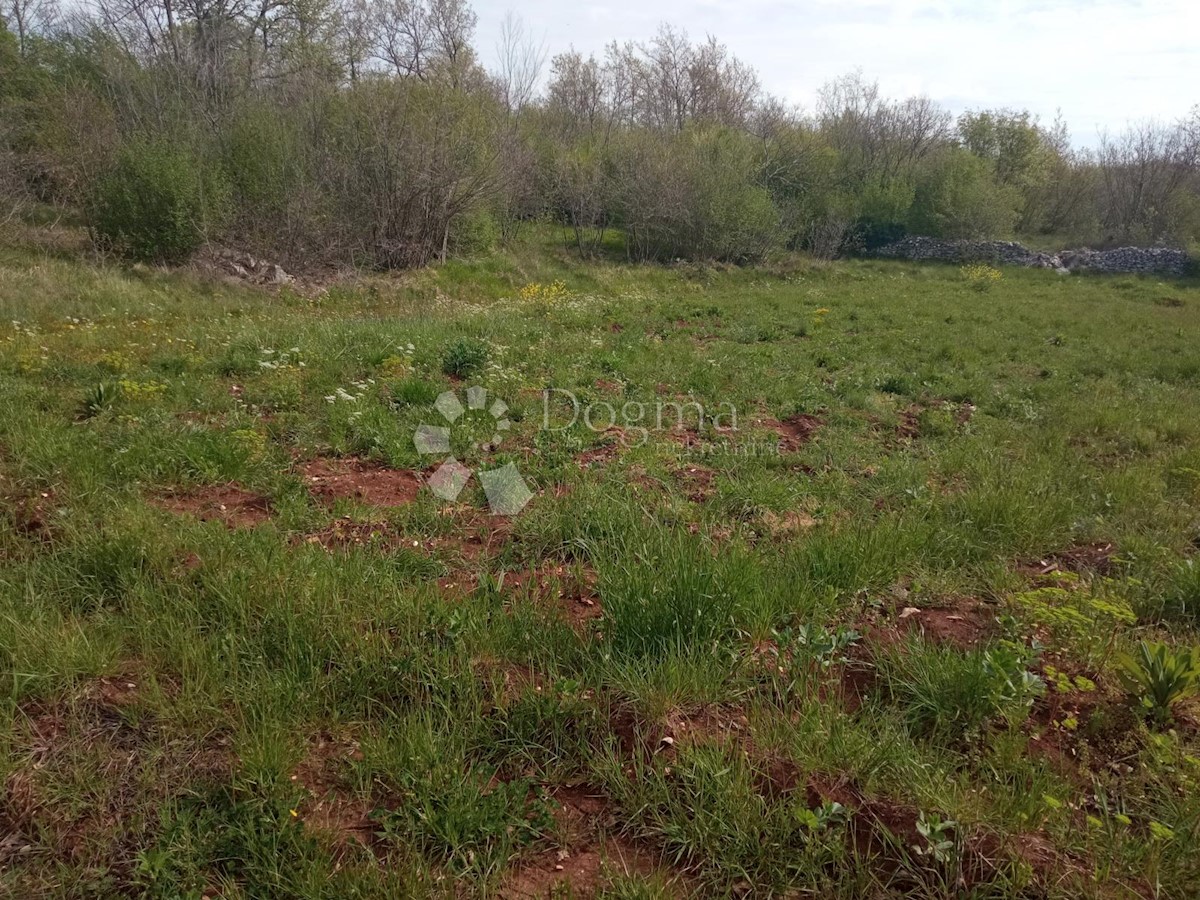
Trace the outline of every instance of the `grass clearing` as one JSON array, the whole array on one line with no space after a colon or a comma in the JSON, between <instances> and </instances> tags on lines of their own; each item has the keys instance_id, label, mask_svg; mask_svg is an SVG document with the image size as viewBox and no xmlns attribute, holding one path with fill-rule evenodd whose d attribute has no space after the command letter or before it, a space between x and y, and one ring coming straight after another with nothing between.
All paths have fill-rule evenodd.
<instances>
[{"instance_id":1,"label":"grass clearing","mask_svg":"<svg viewBox=\"0 0 1200 900\"><path fill-rule=\"evenodd\" d=\"M14 896L763 896L1188 897L1200 889L1200 706L1182 689L1148 711L1120 673L1142 641L1172 647L1173 676L1197 638L1200 524L1200 289L1193 283L1006 270L981 293L955 268L861 261L741 269L580 264L536 234L515 250L400 276L267 292L11 242L0 248L0 777L0 885ZM517 516L493 516L477 476L448 502L428 482L449 455L476 473L515 465L534 496ZM452 390L464 408L443 452L421 453L413 434L446 421L433 405Z\"/></svg>"}]
</instances>

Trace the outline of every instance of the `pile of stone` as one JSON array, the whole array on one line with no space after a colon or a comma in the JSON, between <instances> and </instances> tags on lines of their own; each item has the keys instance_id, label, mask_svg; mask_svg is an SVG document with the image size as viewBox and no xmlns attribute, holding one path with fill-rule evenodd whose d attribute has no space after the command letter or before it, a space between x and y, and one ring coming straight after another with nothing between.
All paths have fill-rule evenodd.
<instances>
[{"instance_id":1,"label":"pile of stone","mask_svg":"<svg viewBox=\"0 0 1200 900\"><path fill-rule=\"evenodd\" d=\"M293 282L294 278L279 265L255 257L247 253L242 253L226 248L216 250L215 256L223 270L241 279L258 284L273 285L285 285Z\"/></svg>"},{"instance_id":2,"label":"pile of stone","mask_svg":"<svg viewBox=\"0 0 1200 900\"><path fill-rule=\"evenodd\" d=\"M1062 265L1069 270L1079 270L1109 273L1129 273L1162 274L1178 276L1185 275L1189 269L1189 258L1185 251L1162 247L1144 248L1126 247L1117 249L1098 251L1085 249L1064 251L1058 255Z\"/></svg>"},{"instance_id":3,"label":"pile of stone","mask_svg":"<svg viewBox=\"0 0 1200 900\"><path fill-rule=\"evenodd\" d=\"M918 261L969 262L988 262L997 264L1052 269L1064 274L1074 271L1086 271L1116 274L1152 274L1178 276L1186 274L1189 268L1189 259L1185 251L1163 247L1143 248L1131 247L1101 251L1085 249L1067 250L1054 254L1032 250L1016 242L997 241L945 240L920 236L910 236L876 250L874 256Z\"/></svg>"}]
</instances>

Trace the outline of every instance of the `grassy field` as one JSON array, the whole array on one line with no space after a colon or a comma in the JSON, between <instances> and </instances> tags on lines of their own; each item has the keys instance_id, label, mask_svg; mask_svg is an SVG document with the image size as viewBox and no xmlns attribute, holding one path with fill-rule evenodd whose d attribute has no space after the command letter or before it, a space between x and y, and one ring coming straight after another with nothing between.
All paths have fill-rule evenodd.
<instances>
[{"instance_id":1,"label":"grassy field","mask_svg":"<svg viewBox=\"0 0 1200 900\"><path fill-rule=\"evenodd\" d=\"M741 269L580 264L550 243L395 277L269 292L191 274L119 267L21 240L0 248L0 771L0 894L13 897L750 896L1194 897L1200 889L1200 731L1193 699L1148 710L1118 676L1140 640L1191 648L1200 606L1200 291L1196 284L1013 271L974 285L957 268L857 261ZM418 427L446 424L433 405L441 393L486 387L489 408L468 410L451 429L451 453L476 473L514 464L534 496L518 515L494 516L477 477L450 503L424 483L447 455L417 452ZM500 398L512 427L497 432L489 404Z\"/></svg>"}]
</instances>

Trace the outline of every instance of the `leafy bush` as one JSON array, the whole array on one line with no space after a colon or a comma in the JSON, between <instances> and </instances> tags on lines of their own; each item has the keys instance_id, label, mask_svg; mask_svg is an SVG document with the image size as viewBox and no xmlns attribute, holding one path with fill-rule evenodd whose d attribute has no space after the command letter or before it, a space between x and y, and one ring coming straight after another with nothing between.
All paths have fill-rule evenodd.
<instances>
[{"instance_id":1,"label":"leafy bush","mask_svg":"<svg viewBox=\"0 0 1200 900\"><path fill-rule=\"evenodd\" d=\"M1173 706L1181 700L1200 691L1200 654L1191 648L1175 650L1162 643L1141 641L1133 654L1122 654L1119 658L1119 675L1126 688L1157 721L1165 722L1171 718Z\"/></svg>"},{"instance_id":2,"label":"leafy bush","mask_svg":"<svg viewBox=\"0 0 1200 900\"><path fill-rule=\"evenodd\" d=\"M133 259L158 262L178 262L186 259L200 246L209 230L220 225L228 206L229 188L223 177L197 157L162 140L140 140L129 143L122 149L112 170L97 183L89 205L89 220L95 236L102 243Z\"/></svg>"},{"instance_id":3,"label":"leafy bush","mask_svg":"<svg viewBox=\"0 0 1200 900\"><path fill-rule=\"evenodd\" d=\"M482 341L466 338L459 338L452 343L443 354L442 363L443 372L448 375L459 377L467 377L478 372L487 361L488 353L487 347Z\"/></svg>"}]
</instances>

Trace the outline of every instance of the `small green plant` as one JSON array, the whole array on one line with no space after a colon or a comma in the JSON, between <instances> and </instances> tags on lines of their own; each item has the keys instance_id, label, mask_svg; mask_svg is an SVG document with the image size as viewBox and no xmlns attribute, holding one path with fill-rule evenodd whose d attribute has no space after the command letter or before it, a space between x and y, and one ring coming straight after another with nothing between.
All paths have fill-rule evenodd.
<instances>
[{"instance_id":1,"label":"small green plant","mask_svg":"<svg viewBox=\"0 0 1200 900\"><path fill-rule=\"evenodd\" d=\"M93 418L113 408L120 393L120 389L117 385L107 382L99 382L86 392L80 406L80 417L86 419Z\"/></svg>"},{"instance_id":2,"label":"small green plant","mask_svg":"<svg viewBox=\"0 0 1200 900\"><path fill-rule=\"evenodd\" d=\"M482 341L466 338L459 338L452 343L443 354L442 363L442 370L447 375L465 378L477 373L487 361L488 355L487 347Z\"/></svg>"},{"instance_id":3,"label":"small green plant","mask_svg":"<svg viewBox=\"0 0 1200 900\"><path fill-rule=\"evenodd\" d=\"M848 819L849 813L842 804L834 801L826 801L814 809L799 807L796 812L797 816L809 831L816 833L844 825Z\"/></svg>"},{"instance_id":4,"label":"small green plant","mask_svg":"<svg viewBox=\"0 0 1200 900\"><path fill-rule=\"evenodd\" d=\"M956 840L954 836L957 823L948 819L944 820L935 814L927 815L923 812L918 817L916 828L924 843L913 848L918 855L929 857L941 864L946 864L953 859L956 848Z\"/></svg>"},{"instance_id":5,"label":"small green plant","mask_svg":"<svg viewBox=\"0 0 1200 900\"><path fill-rule=\"evenodd\" d=\"M1125 687L1158 722L1163 723L1171 719L1173 707L1180 701L1200 691L1200 659L1196 650L1191 648L1176 650L1163 643L1141 641L1133 654L1122 654L1118 659L1118 673Z\"/></svg>"}]
</instances>

